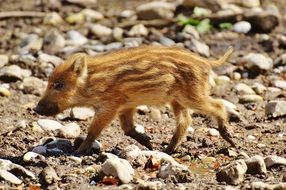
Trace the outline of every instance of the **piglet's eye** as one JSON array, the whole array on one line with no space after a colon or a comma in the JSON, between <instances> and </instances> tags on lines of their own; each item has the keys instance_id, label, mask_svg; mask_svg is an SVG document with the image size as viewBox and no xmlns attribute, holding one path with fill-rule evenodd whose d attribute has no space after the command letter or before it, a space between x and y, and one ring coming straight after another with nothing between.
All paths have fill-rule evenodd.
<instances>
[{"instance_id":1,"label":"piglet's eye","mask_svg":"<svg viewBox=\"0 0 286 190\"><path fill-rule=\"evenodd\" d=\"M62 82L57 82L53 83L53 88L57 90L62 90L64 87L64 83Z\"/></svg>"}]
</instances>

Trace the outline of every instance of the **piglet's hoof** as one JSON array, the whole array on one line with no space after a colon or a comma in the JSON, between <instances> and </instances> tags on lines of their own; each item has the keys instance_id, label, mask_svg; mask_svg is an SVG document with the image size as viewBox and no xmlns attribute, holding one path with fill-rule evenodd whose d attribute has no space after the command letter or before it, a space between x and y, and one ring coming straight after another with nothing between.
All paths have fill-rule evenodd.
<instances>
[{"instance_id":1,"label":"piglet's hoof","mask_svg":"<svg viewBox=\"0 0 286 190\"><path fill-rule=\"evenodd\" d=\"M132 130L126 133L127 136L129 136L134 139L138 142L146 147L150 150L152 150L153 149L150 141L152 139L144 133L140 133L138 132L134 129L135 130Z\"/></svg>"},{"instance_id":2,"label":"piglet's hoof","mask_svg":"<svg viewBox=\"0 0 286 190\"><path fill-rule=\"evenodd\" d=\"M236 148L236 144L234 143L233 139L232 139L234 135L233 135L234 133L231 129L225 126L223 127L219 127L219 132L223 139L227 141L227 142L231 144L232 147Z\"/></svg>"}]
</instances>

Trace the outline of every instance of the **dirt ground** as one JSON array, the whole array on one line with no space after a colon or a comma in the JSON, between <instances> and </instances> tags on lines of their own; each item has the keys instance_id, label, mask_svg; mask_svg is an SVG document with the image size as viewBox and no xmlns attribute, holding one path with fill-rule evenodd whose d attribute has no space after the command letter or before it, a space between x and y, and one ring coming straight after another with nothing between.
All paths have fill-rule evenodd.
<instances>
[{"instance_id":1,"label":"dirt ground","mask_svg":"<svg viewBox=\"0 0 286 190\"><path fill-rule=\"evenodd\" d=\"M51 165L62 179L56 184L47 186L38 179L34 180L24 178L24 184L20 186L11 185L3 180L0 181L0 189L10 186L16 189L27 188L33 184L41 184L42 189L115 189L119 187L106 185L100 186L93 184L93 176L84 169L91 165L100 164L97 160L99 154L94 154L82 157L83 161L79 164L70 159L66 155L52 156L46 156L44 161L29 164L22 161L23 154L31 150L43 137L54 136L47 132L41 133L35 132L32 127L34 122L41 118L55 119L55 117L49 117L39 116L31 110L41 97L30 94L26 94L13 87L10 91L12 95L8 97L0 97L0 157L21 165L38 176L45 164ZM233 89L236 84L242 82L249 85L259 82L267 86L272 85L268 76L274 73L267 73L254 79L242 79L238 81L232 80L226 84L220 85L212 89L212 96L225 99L237 105L241 117L240 121L231 121L235 134L235 140L238 146L237 152L243 151L250 156L259 155L263 156L272 155L286 157L285 137L277 138L277 133L286 134L285 117L270 119L265 116L265 105L269 100L278 99L285 100L285 94L277 96L269 91L263 95L264 100L260 103L248 104L239 104L239 98ZM192 126L195 130L194 135L190 133L172 156L181 163L189 167L195 176L192 182L180 184L188 189L221 189L227 185L217 182L215 176L216 166L204 163L200 158L202 155L215 158L217 163L221 166L237 158L237 156L228 156L226 152L231 147L220 137L210 137L204 131L208 128L217 128L216 123L210 118L197 114L193 114L193 122ZM204 35L200 38L210 47L212 57L219 57L230 44L234 46L235 52L230 62L234 63L248 52L265 52L265 46L259 43L254 33L246 35L239 34L239 38L232 39L218 37L216 29L210 33ZM50 26L40 26L41 19L37 18L14 19L0 20L0 53L10 55L16 52L19 41L14 35L21 32L29 33L34 32L38 29L47 30ZM164 116L159 122L155 122L146 115L136 114L136 122L143 125L147 134L152 138L152 142L155 150L163 150L172 136L175 124L172 112L168 109L163 109ZM103 146L103 150L107 152L116 152L131 144L135 144L142 149L147 149L125 135L120 128L117 118L102 134L98 140ZM6 0L1 0L0 5L0 11L17 10L24 10L45 11L50 10L43 1L28 1ZM266 175L251 175L247 174L244 182L237 189L248 189L251 182L258 181L277 183L281 181L283 175L286 171L286 167L281 166L270 170ZM111 9L115 6L114 11L133 7L142 1L127 3L123 1L112 1L100 7L95 6L98 10ZM157 178L141 168L136 171L140 179L161 180L165 184L164 189L179 189L180 185ZM273 50L267 53L270 57L275 59L286 50L274 46ZM67 5L60 10L61 15L65 15L71 11L75 11L80 8L73 5ZM268 35L275 41L277 34L286 33L281 25ZM87 121L76 121L81 127L84 136L91 119ZM27 120L28 126L24 128L16 128L20 120ZM57 28L62 31L67 31L74 26L64 25ZM191 156L191 160L183 162L182 157L187 155ZM254 135L256 140L249 140L248 135ZM223 68L216 68L216 73L222 72ZM60 123L69 123L69 119ZM47 81L47 76L41 78ZM69 140L73 142L74 138Z\"/></svg>"}]
</instances>

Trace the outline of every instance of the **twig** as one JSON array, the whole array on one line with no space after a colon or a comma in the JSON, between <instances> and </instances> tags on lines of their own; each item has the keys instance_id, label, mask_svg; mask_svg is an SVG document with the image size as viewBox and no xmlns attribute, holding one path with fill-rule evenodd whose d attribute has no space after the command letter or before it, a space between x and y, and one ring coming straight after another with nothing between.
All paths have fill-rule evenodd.
<instances>
[{"instance_id":1,"label":"twig","mask_svg":"<svg viewBox=\"0 0 286 190\"><path fill-rule=\"evenodd\" d=\"M0 12L0 19L6 18L17 17L43 17L47 14L45 12L41 12L25 11L10 11L6 12Z\"/></svg>"}]
</instances>

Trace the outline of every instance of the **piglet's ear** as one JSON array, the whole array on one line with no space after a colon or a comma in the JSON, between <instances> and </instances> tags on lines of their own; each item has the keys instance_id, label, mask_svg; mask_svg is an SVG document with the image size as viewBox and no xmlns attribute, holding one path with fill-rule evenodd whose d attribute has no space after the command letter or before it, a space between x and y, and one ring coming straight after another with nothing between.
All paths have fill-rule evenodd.
<instances>
[{"instance_id":1,"label":"piglet's ear","mask_svg":"<svg viewBox=\"0 0 286 190\"><path fill-rule=\"evenodd\" d=\"M78 77L80 77L84 75L86 75L87 71L87 65L86 58L86 54L81 53L73 55L75 56L75 57L74 61L71 68L72 68L73 72L75 72L76 73Z\"/></svg>"}]
</instances>

